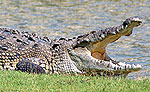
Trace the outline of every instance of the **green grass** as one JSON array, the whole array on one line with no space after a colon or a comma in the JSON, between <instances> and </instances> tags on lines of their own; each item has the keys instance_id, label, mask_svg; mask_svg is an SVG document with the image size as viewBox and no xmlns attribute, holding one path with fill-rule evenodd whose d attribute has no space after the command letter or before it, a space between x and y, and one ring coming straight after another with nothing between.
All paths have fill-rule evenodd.
<instances>
[{"instance_id":1,"label":"green grass","mask_svg":"<svg viewBox=\"0 0 150 92\"><path fill-rule=\"evenodd\" d=\"M44 92L150 92L150 79L132 80L127 79L123 78L110 78L85 76L80 76L62 75L48 75L40 74L42 75L23 73L24 72L8 71L0 71L0 91L3 92Z\"/></svg>"}]
</instances>

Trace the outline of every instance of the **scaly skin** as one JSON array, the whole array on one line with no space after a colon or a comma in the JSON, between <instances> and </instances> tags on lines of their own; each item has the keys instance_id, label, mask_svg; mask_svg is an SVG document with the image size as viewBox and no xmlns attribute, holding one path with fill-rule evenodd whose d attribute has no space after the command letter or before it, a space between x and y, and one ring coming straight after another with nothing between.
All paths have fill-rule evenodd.
<instances>
[{"instance_id":1,"label":"scaly skin","mask_svg":"<svg viewBox=\"0 0 150 92\"><path fill-rule=\"evenodd\" d=\"M141 67L141 65L134 65L126 64L121 62L117 62L111 59L107 54L105 49L107 45L108 44L113 42L117 40L122 36L130 36L132 33L133 28L139 26L142 22L142 20L140 18L136 17L132 17L125 20L122 25L115 27L106 28L105 30L93 31L85 38L83 39L85 40L84 43L89 43L88 45L84 46L83 47L83 43L81 47L83 48L79 48L79 47L74 49L69 52L70 55L72 60L75 61L76 66L81 70L86 70L87 66L90 70L91 71L98 71L96 72L105 71L112 71L116 74L127 74L130 72L139 70Z\"/></svg>"},{"instance_id":2,"label":"scaly skin","mask_svg":"<svg viewBox=\"0 0 150 92\"><path fill-rule=\"evenodd\" d=\"M4 28L0 28L0 69L5 70L18 70L31 73L63 73L86 74L90 72L91 73L98 73L102 71L113 71L115 75L119 73L117 72L123 71L122 74L127 73L128 73L135 70L138 70L142 67L139 65L132 65L114 61L108 56L105 49L107 45L108 44L115 41L121 37L122 36L128 36L132 33L132 29L142 23L141 19L137 17L132 17L125 20L122 25L115 27L106 28L105 30L93 31L89 33L85 34L75 37L71 38L72 39L63 38L52 40L50 40L46 37L40 37L35 34L30 34L26 32L10 29Z\"/></svg>"}]
</instances>

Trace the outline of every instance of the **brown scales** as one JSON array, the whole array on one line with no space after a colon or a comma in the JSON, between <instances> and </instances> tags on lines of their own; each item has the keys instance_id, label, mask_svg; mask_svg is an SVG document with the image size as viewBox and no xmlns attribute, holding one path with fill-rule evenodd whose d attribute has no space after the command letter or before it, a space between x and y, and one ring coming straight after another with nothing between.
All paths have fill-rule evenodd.
<instances>
[{"instance_id":1,"label":"brown scales","mask_svg":"<svg viewBox=\"0 0 150 92\"><path fill-rule=\"evenodd\" d=\"M58 72L56 73L69 72L76 72L81 73L82 69L81 70L77 69L79 68L76 63L80 62L80 60L76 62L70 57L69 51L74 50L79 47L86 48L88 48L89 51L86 51L81 54L88 56L83 58L81 58L83 57L77 54L76 56L79 56L79 59L83 60L88 57L87 62L94 63L86 67L86 64L84 65L78 65L81 66L85 66L86 69L90 71L89 67L94 67L92 66L96 63L92 61L96 60L98 64L95 68L100 67L101 70L101 66L97 66L102 64L101 63L101 62L109 65L106 61L105 63L106 57L109 60L107 56L106 49L107 44L108 44L115 41L120 38L120 37L125 35L126 36L130 35L132 30L135 26L134 24L138 25L142 22L136 17L132 17L128 19L121 25L116 27L114 27L106 28L105 30L93 31L89 33L80 36L74 37L71 39L63 38L52 40L50 40L46 37L39 37L38 35L34 34L30 34L27 32L4 28L0 28L0 69L7 69L7 70L16 68L16 65L19 70L23 71L39 73L40 71L44 73L52 72L53 73ZM114 67L111 69L121 69L116 65L112 65ZM87 52L90 52L92 53L89 57ZM131 21L136 22L130 25ZM110 67L108 66L104 66L105 68ZM91 58L92 55L95 58ZM81 61L81 63L79 64L85 63ZM124 64L123 67L120 67L124 69ZM110 64L115 64L114 62ZM124 28L127 27L128 29ZM125 32L121 32L124 31L125 29ZM100 61L103 60L105 61Z\"/></svg>"}]
</instances>

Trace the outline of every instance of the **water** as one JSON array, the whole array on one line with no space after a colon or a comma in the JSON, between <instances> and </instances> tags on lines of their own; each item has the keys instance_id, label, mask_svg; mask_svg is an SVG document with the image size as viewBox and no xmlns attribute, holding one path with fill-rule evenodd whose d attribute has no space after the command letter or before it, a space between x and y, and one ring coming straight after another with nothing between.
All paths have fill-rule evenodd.
<instances>
[{"instance_id":1,"label":"water","mask_svg":"<svg viewBox=\"0 0 150 92\"><path fill-rule=\"evenodd\" d=\"M63 37L70 37L86 33L92 30L104 29L107 27L120 25L126 18L133 16L138 16L142 17L144 21L141 27L134 29L133 34L129 37L123 37L117 41L111 44L107 48L107 53L114 59L118 61L126 62L143 65L142 70L138 72L128 74L128 78L150 77L150 30L150 0L0 0L0 26L23 30L30 32L37 32L38 34L50 37L51 39Z\"/></svg>"}]
</instances>

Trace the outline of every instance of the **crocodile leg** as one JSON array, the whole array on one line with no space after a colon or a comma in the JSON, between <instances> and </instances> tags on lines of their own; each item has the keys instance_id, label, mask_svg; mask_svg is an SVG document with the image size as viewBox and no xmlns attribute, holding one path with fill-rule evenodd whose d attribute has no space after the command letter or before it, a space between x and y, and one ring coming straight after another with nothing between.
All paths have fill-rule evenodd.
<instances>
[{"instance_id":1,"label":"crocodile leg","mask_svg":"<svg viewBox=\"0 0 150 92\"><path fill-rule=\"evenodd\" d=\"M29 58L28 58L26 59L25 59L21 61L19 61L16 65L16 70L23 71L21 72L35 73L37 74L42 73L43 74L44 73L45 75L46 72L44 68L44 67L41 66L41 63L39 63L40 62L42 61L38 61L40 59L33 58L35 59L32 58L33 59ZM38 63L38 65L37 63L35 62L39 62ZM37 60L37 61L34 61L36 60Z\"/></svg>"}]
</instances>

